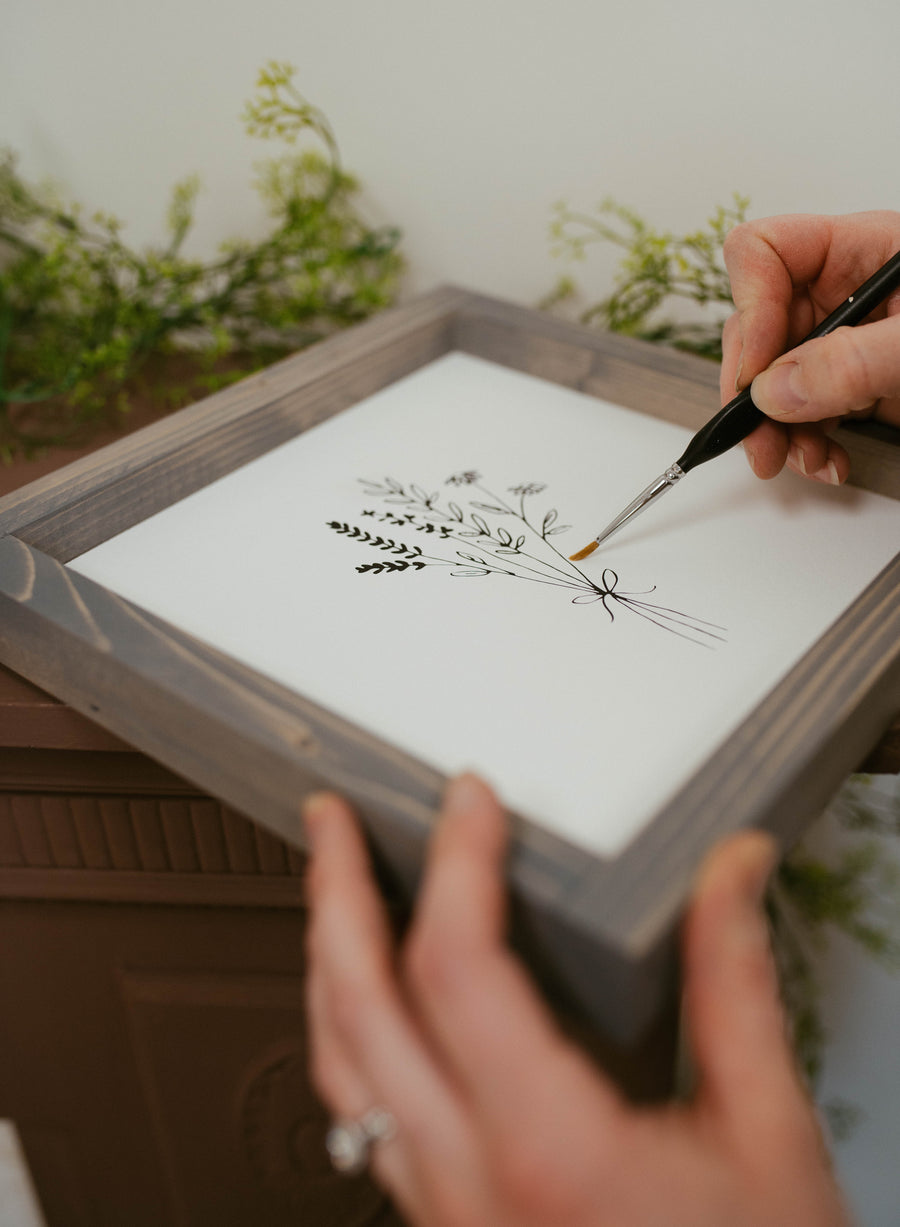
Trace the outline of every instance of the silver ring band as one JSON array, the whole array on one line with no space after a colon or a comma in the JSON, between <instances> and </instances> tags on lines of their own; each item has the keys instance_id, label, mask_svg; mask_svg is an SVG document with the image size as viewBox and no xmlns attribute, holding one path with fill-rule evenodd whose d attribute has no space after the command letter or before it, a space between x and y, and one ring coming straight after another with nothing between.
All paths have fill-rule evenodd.
<instances>
[{"instance_id":1,"label":"silver ring band","mask_svg":"<svg viewBox=\"0 0 900 1227\"><path fill-rule=\"evenodd\" d=\"M327 1132L325 1143L333 1167L342 1174L352 1176L361 1174L367 1168L371 1147L376 1141L389 1141L396 1134L396 1122L389 1110L383 1107L373 1107L358 1119L348 1118L338 1119Z\"/></svg>"}]
</instances>

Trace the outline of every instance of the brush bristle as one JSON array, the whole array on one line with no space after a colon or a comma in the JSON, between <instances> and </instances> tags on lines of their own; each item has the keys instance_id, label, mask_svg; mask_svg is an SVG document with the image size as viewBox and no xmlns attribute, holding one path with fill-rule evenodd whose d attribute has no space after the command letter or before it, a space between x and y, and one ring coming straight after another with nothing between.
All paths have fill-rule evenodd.
<instances>
[{"instance_id":1,"label":"brush bristle","mask_svg":"<svg viewBox=\"0 0 900 1227\"><path fill-rule=\"evenodd\" d=\"M569 556L569 561L579 561L590 555L592 553L598 548L598 541L593 541L576 553Z\"/></svg>"}]
</instances>

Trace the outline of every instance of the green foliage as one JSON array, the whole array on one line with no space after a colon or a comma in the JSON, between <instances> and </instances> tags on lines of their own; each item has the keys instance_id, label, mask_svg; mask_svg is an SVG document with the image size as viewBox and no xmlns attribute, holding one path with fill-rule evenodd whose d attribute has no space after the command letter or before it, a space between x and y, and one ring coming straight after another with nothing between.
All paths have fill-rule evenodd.
<instances>
[{"instance_id":1,"label":"green foliage","mask_svg":"<svg viewBox=\"0 0 900 1227\"><path fill-rule=\"evenodd\" d=\"M841 825L849 831L900 837L900 789L890 796L879 791L877 807L872 801L872 789L873 777L862 772L853 776L839 796Z\"/></svg>"},{"instance_id":2,"label":"green foliage","mask_svg":"<svg viewBox=\"0 0 900 1227\"><path fill-rule=\"evenodd\" d=\"M769 893L768 908L782 993L791 1023L794 1045L806 1076L814 1088L820 1080L827 1035L821 1016L822 987L816 970L816 955L826 947L831 933L840 932L887 969L896 972L900 966L900 867L886 850L884 839L877 843L870 835L890 836L900 833L900 791L895 795L893 808L876 805L862 775L849 779L827 811L841 832L840 847L826 860L801 843L780 865ZM860 1114L854 1106L840 1101L823 1105L835 1138L839 1141L851 1132Z\"/></svg>"},{"instance_id":3,"label":"green foliage","mask_svg":"<svg viewBox=\"0 0 900 1227\"><path fill-rule=\"evenodd\" d=\"M749 200L735 194L732 207L718 207L703 229L681 236L654 230L636 212L607 198L591 213L575 212L562 202L556 206L551 226L552 254L583 262L592 246L611 243L623 250L612 294L581 309L577 316L582 323L668 345L720 361L722 316L682 322L660 317L661 308L672 299L686 300L703 311L718 303L732 305L729 279L721 259L721 246L730 228L746 219ZM573 277L563 277L542 304L547 310L572 303L581 292Z\"/></svg>"},{"instance_id":4,"label":"green foliage","mask_svg":"<svg viewBox=\"0 0 900 1227\"><path fill-rule=\"evenodd\" d=\"M103 418L111 403L126 408L121 389L151 356L176 352L191 354L210 374L210 381L233 378L370 315L392 299L402 265L395 228L369 229L353 207L358 183L341 168L336 142L326 117L296 91L291 66L272 62L261 73L243 118L251 136L294 143L311 136L317 146L267 160L257 168L256 186L267 206L272 226L260 242L230 240L210 263L186 258L181 250L192 225L199 183L194 177L175 185L168 210L166 243L139 253L125 244L117 219L63 202L51 189L31 186L19 175L13 153L0 154L0 454L5 458L64 441ZM158 388L159 396L171 402L174 390ZM226 375L212 374L225 360Z\"/></svg>"}]
</instances>

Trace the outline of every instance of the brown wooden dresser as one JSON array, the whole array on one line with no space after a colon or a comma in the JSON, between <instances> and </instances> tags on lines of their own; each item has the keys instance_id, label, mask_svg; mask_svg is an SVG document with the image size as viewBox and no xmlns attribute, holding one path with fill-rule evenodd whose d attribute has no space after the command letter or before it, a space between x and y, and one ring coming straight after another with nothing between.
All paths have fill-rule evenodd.
<instances>
[{"instance_id":1,"label":"brown wooden dresser","mask_svg":"<svg viewBox=\"0 0 900 1227\"><path fill-rule=\"evenodd\" d=\"M282 843L5 669L0 668L0 1116L16 1122L49 1227L384 1227L401 1221L368 1179L348 1180L332 1173L322 1145L326 1120L307 1083L303 991L303 858Z\"/></svg>"}]
</instances>

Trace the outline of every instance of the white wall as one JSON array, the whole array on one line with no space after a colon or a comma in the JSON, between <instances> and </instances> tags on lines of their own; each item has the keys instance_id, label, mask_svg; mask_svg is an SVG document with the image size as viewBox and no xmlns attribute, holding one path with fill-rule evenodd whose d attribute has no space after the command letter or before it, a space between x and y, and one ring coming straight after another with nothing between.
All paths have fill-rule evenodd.
<instances>
[{"instance_id":1,"label":"white wall","mask_svg":"<svg viewBox=\"0 0 900 1227\"><path fill-rule=\"evenodd\" d=\"M258 146L244 137L238 116L260 64L271 56L296 63L301 89L330 115L348 166L364 178L373 219L401 225L411 266L410 290L448 280L532 303L549 288L559 269L548 253L547 226L551 204L560 197L582 206L611 193L666 228L695 227L736 189L752 197L754 215L785 211L838 212L900 203L900 79L896 67L900 14L898 0L751 0L632 0L629 4L582 0L459 0L438 4L414 0L159 0L148 6L113 0L6 0L0 39L0 139L20 150L29 176L51 175L79 198L128 220L127 238L140 243L159 235L170 185L195 170L206 184L194 250L205 252L229 233L251 233L262 221L248 184ZM604 290L610 261L598 265L598 288Z\"/></svg>"}]
</instances>

